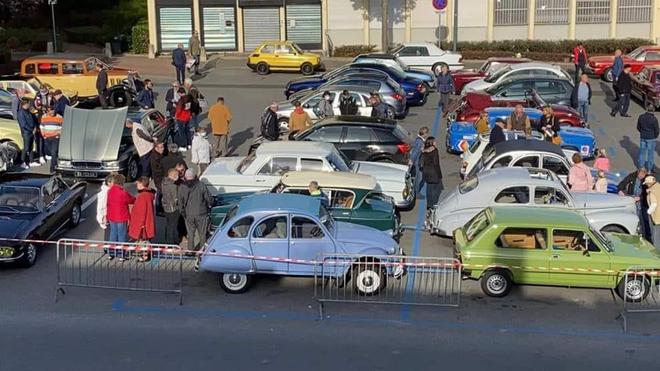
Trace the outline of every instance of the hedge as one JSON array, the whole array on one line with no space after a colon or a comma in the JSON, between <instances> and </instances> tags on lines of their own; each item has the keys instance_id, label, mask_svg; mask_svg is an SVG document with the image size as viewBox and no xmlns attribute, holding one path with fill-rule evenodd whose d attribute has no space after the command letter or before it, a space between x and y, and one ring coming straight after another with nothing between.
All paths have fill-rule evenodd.
<instances>
[{"instance_id":1,"label":"hedge","mask_svg":"<svg viewBox=\"0 0 660 371\"><path fill-rule=\"evenodd\" d=\"M149 50L149 35L148 24L141 23L136 25L132 28L131 47L132 52L138 54L147 54Z\"/></svg>"},{"instance_id":2,"label":"hedge","mask_svg":"<svg viewBox=\"0 0 660 371\"><path fill-rule=\"evenodd\" d=\"M67 41L72 43L81 44L93 44L101 46L112 39L108 33L108 30L97 26L81 26L79 27L73 27L65 29L64 31L67 37Z\"/></svg>"},{"instance_id":3,"label":"hedge","mask_svg":"<svg viewBox=\"0 0 660 371\"><path fill-rule=\"evenodd\" d=\"M334 57L354 57L360 54L371 53L376 50L376 45L345 45L339 46L334 48L332 55Z\"/></svg>"}]
</instances>

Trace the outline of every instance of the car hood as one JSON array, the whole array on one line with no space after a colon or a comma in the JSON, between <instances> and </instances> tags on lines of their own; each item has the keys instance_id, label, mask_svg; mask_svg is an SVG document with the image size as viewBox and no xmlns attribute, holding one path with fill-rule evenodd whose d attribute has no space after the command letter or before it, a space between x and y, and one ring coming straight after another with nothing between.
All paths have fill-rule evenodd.
<instances>
[{"instance_id":1,"label":"car hood","mask_svg":"<svg viewBox=\"0 0 660 371\"><path fill-rule=\"evenodd\" d=\"M411 68L407 68L403 70L407 73L406 74L412 77L420 79L423 81L434 81L435 77L433 73L425 71L420 69Z\"/></svg>"},{"instance_id":2,"label":"car hood","mask_svg":"<svg viewBox=\"0 0 660 371\"><path fill-rule=\"evenodd\" d=\"M573 108L569 106L557 104L552 104L548 105L555 111L555 114L562 114L574 116L579 116L579 112Z\"/></svg>"},{"instance_id":3,"label":"car hood","mask_svg":"<svg viewBox=\"0 0 660 371\"><path fill-rule=\"evenodd\" d=\"M345 222L335 221L336 239L341 245L343 249L346 253L359 253L365 249L372 248L383 249L389 254L394 254L398 247L397 243L388 234L371 227Z\"/></svg>"},{"instance_id":4,"label":"car hood","mask_svg":"<svg viewBox=\"0 0 660 371\"><path fill-rule=\"evenodd\" d=\"M238 174L237 170L238 166L245 157L219 157L212 162L200 178L200 180L204 180L209 178L213 178L222 181L221 175L229 175Z\"/></svg>"},{"instance_id":5,"label":"car hood","mask_svg":"<svg viewBox=\"0 0 660 371\"><path fill-rule=\"evenodd\" d=\"M481 110L485 108L493 105L492 97L488 94L480 91L471 91L466 94L464 98L468 105L474 110Z\"/></svg>"},{"instance_id":6,"label":"car hood","mask_svg":"<svg viewBox=\"0 0 660 371\"><path fill-rule=\"evenodd\" d=\"M594 134L593 133L590 129L586 128L569 126L562 126L560 132L559 130L559 134L570 135L574 137L579 136L589 138L594 138Z\"/></svg>"},{"instance_id":7,"label":"car hood","mask_svg":"<svg viewBox=\"0 0 660 371\"><path fill-rule=\"evenodd\" d=\"M117 160L120 145L128 110L128 107L108 110L92 110L72 108L67 106L65 111L59 146L59 158L77 161L108 161Z\"/></svg>"},{"instance_id":8,"label":"car hood","mask_svg":"<svg viewBox=\"0 0 660 371\"><path fill-rule=\"evenodd\" d=\"M589 192L572 192L576 210L590 210L597 209L601 210L606 209L623 208L627 208L634 212L635 208L635 203L633 198L628 196L621 196L616 194Z\"/></svg>"},{"instance_id":9,"label":"car hood","mask_svg":"<svg viewBox=\"0 0 660 371\"><path fill-rule=\"evenodd\" d=\"M612 64L614 60L614 56L593 56L588 59L589 63L602 64Z\"/></svg>"},{"instance_id":10,"label":"car hood","mask_svg":"<svg viewBox=\"0 0 660 371\"><path fill-rule=\"evenodd\" d=\"M278 110L277 112L278 116L284 113L285 112L290 113L294 108L293 104L289 101L278 102ZM266 108L264 110L268 108L266 106Z\"/></svg>"},{"instance_id":11,"label":"car hood","mask_svg":"<svg viewBox=\"0 0 660 371\"><path fill-rule=\"evenodd\" d=\"M18 216L14 214L11 216L3 212L0 216L0 238L12 239L21 238L25 237L25 232L28 232L27 228L33 215L31 214L19 214ZM9 241L0 241L0 245L14 245Z\"/></svg>"},{"instance_id":12,"label":"car hood","mask_svg":"<svg viewBox=\"0 0 660 371\"><path fill-rule=\"evenodd\" d=\"M613 255L617 257L625 257L643 260L645 264L655 264L660 263L660 250L656 249L655 247L638 235L632 235L616 233L607 233L607 236L612 243L614 251Z\"/></svg>"}]
</instances>

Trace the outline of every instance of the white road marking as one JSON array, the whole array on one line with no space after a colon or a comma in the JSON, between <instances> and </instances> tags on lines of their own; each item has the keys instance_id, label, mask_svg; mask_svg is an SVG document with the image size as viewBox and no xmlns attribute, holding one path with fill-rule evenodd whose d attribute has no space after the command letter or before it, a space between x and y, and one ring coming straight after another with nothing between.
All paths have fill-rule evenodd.
<instances>
[{"instance_id":1,"label":"white road marking","mask_svg":"<svg viewBox=\"0 0 660 371\"><path fill-rule=\"evenodd\" d=\"M81 207L81 211L84 212L91 204L95 202L97 198L97 194L94 195L86 200L82 205Z\"/></svg>"}]
</instances>

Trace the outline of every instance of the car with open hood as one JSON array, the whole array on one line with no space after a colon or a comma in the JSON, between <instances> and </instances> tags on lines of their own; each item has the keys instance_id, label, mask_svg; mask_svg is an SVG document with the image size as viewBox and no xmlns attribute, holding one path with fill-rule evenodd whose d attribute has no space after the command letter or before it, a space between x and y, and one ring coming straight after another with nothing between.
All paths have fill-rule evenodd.
<instances>
[{"instance_id":1,"label":"car with open hood","mask_svg":"<svg viewBox=\"0 0 660 371\"><path fill-rule=\"evenodd\" d=\"M0 76L0 89L21 89L24 93L23 97L31 100L35 99L41 88L48 88L51 92L54 90L52 86L43 82L37 76L22 76L18 74L6 75ZM68 89L61 89L63 95L69 99L70 105L75 106L78 102L78 95L76 91Z\"/></svg>"},{"instance_id":2,"label":"car with open hood","mask_svg":"<svg viewBox=\"0 0 660 371\"><path fill-rule=\"evenodd\" d=\"M220 286L227 292L237 294L248 290L255 274L264 274L305 277L313 277L318 266L314 262L322 255L343 254L355 255L355 262L378 256L399 254L401 250L396 242L387 234L370 227L335 220L322 204L320 198L293 194L263 194L243 199L230 210L200 254L199 263L200 270L219 273ZM355 277L348 277L346 271L336 274L351 280L356 292L363 295L375 295L386 287L388 268L376 264L356 270ZM299 263L289 263L289 259Z\"/></svg>"},{"instance_id":3,"label":"car with open hood","mask_svg":"<svg viewBox=\"0 0 660 371\"><path fill-rule=\"evenodd\" d=\"M486 206L508 206L512 207L529 206L541 208L567 208L583 213L595 228L602 231L632 234L636 234L639 224L634 198L610 193L580 192L571 192L561 180L553 172L544 169L515 167L492 169L478 174L462 183L450 192L445 193L433 210L429 219L429 231L434 234L450 237L453 231L466 223Z\"/></svg>"},{"instance_id":4,"label":"car with open hood","mask_svg":"<svg viewBox=\"0 0 660 371\"><path fill-rule=\"evenodd\" d=\"M0 180L0 263L15 263L23 267L30 267L35 264L41 247L39 243L20 240L51 240L67 227L75 227L80 222L82 214L81 207L86 190L86 185L83 181L68 184L58 176L25 173L3 174Z\"/></svg>"},{"instance_id":5,"label":"car with open hood","mask_svg":"<svg viewBox=\"0 0 660 371\"><path fill-rule=\"evenodd\" d=\"M472 81L483 79L492 74L499 69L511 64L525 63L532 62L532 60L527 58L505 57L490 57L477 69L464 69L456 71L450 71L453 81L455 89L455 94L460 94L464 85Z\"/></svg>"},{"instance_id":6,"label":"car with open hood","mask_svg":"<svg viewBox=\"0 0 660 371\"><path fill-rule=\"evenodd\" d=\"M466 278L479 280L483 292L488 296L497 297L507 296L513 285L536 285L578 288L599 288L612 290L627 301L636 302L644 300L650 291L658 286L658 277L638 274L626 276L626 271L631 267L640 266L658 268L660 264L660 252L642 237L616 233L603 233L589 223L588 218L574 210L559 208L494 206L482 210L463 226L454 231L455 255L461 262Z\"/></svg>"},{"instance_id":7,"label":"car with open hood","mask_svg":"<svg viewBox=\"0 0 660 371\"><path fill-rule=\"evenodd\" d=\"M126 125L127 121L138 122L142 124L149 135L165 142L171 135L173 128L173 122L155 109L141 110L125 107L117 109L99 110L90 110L67 107L64 116L58 154L57 172L66 176L80 179L101 180L111 173L123 173L129 182L137 179L139 164L139 157L132 140L131 130Z\"/></svg>"},{"instance_id":8,"label":"car with open hood","mask_svg":"<svg viewBox=\"0 0 660 371\"><path fill-rule=\"evenodd\" d=\"M279 141L263 143L255 151L244 157L223 157L215 159L201 175L200 180L206 184L213 195L226 193L266 191L272 189L280 180L281 176L290 171L314 171L354 173L370 175L375 178L377 185L376 190L392 198L397 208L402 209L409 209L415 206L415 196L411 176L408 166L399 164L352 161L347 158L330 143L298 141Z\"/></svg>"}]
</instances>

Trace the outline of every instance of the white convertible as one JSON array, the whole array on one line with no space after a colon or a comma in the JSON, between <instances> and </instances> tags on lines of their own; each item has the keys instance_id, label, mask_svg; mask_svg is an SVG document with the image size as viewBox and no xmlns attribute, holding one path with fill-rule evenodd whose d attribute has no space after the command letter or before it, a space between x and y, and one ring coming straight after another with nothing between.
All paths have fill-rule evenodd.
<instances>
[{"instance_id":1,"label":"white convertible","mask_svg":"<svg viewBox=\"0 0 660 371\"><path fill-rule=\"evenodd\" d=\"M272 189L279 181L283 174L290 171L331 171L351 172L370 175L376 179L377 183L376 189L382 193L393 198L396 207L400 209L410 209L414 206L415 196L408 167L404 165L385 163L378 163L347 160L331 143L311 142L279 141L264 143L255 151L246 157L235 157L217 158L206 170L200 178L209 188L212 194L263 191Z\"/></svg>"},{"instance_id":2,"label":"white convertible","mask_svg":"<svg viewBox=\"0 0 660 371\"><path fill-rule=\"evenodd\" d=\"M434 44L430 43L406 43L396 48L390 52L409 67L430 70L437 75L441 72L441 66L446 65L452 71L462 70L464 67L461 54L443 50Z\"/></svg>"}]
</instances>

